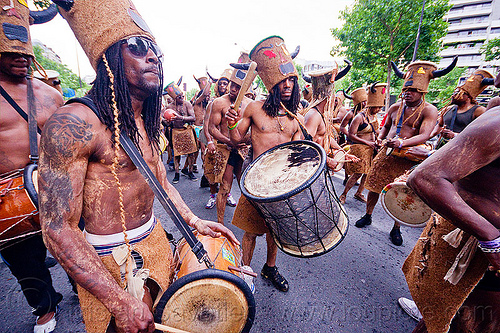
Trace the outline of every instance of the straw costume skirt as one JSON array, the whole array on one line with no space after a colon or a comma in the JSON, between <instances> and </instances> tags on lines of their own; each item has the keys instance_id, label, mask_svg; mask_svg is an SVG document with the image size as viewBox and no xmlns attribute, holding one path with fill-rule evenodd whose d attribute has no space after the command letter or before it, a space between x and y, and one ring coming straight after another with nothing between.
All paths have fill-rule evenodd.
<instances>
[{"instance_id":1,"label":"straw costume skirt","mask_svg":"<svg viewBox=\"0 0 500 333\"><path fill-rule=\"evenodd\" d=\"M347 174L350 175L357 173L363 174L367 174L371 168L374 157L374 150L370 146L362 144L352 144L349 149L349 153L359 158L361 160L356 163L345 163L345 169Z\"/></svg>"},{"instance_id":2,"label":"straw costume skirt","mask_svg":"<svg viewBox=\"0 0 500 333\"><path fill-rule=\"evenodd\" d=\"M403 271L412 297L422 314L428 333L441 333L448 332L453 318L469 295L480 281L487 270L488 261L481 251L477 249L477 240L469 235L458 229L447 220L435 214L424 229L414 248L403 265ZM449 271L460 252L465 254L467 249L471 249L469 266L465 268L463 259L455 272L450 275ZM450 234L453 230L458 236L453 237L455 248L448 241L444 240L443 236ZM463 312L464 308L460 311L465 321L475 322L469 319L475 316ZM498 332L498 326L492 331L482 328L481 332ZM497 317L496 324L489 320L487 325L500 325ZM457 277L459 272L463 273L462 277ZM462 332L476 332L475 329Z\"/></svg>"},{"instance_id":3,"label":"straw costume skirt","mask_svg":"<svg viewBox=\"0 0 500 333\"><path fill-rule=\"evenodd\" d=\"M401 175L418 163L402 158L394 156L386 156L387 147L383 147L374 158L372 166L366 177L365 188L376 193L381 193L384 187L394 181L394 179Z\"/></svg>"},{"instance_id":4,"label":"straw costume skirt","mask_svg":"<svg viewBox=\"0 0 500 333\"><path fill-rule=\"evenodd\" d=\"M139 253L143 260L143 268L149 269L149 279L153 280L160 288L157 297L153 301L154 307L171 282L173 275L173 255L165 232L158 221L149 235L140 241L132 245L132 251ZM111 319L112 315L99 300L86 290L78 285L78 295L84 322L86 327L86 331L90 333L102 333L106 331ZM111 254L99 256L104 265L119 284L124 288L125 284L121 279L120 268Z\"/></svg>"},{"instance_id":5,"label":"straw costume skirt","mask_svg":"<svg viewBox=\"0 0 500 333\"><path fill-rule=\"evenodd\" d=\"M268 232L269 231L266 224L264 219L259 212L247 198L243 195L241 195L233 215L232 224L245 231L248 232L260 235Z\"/></svg>"}]
</instances>

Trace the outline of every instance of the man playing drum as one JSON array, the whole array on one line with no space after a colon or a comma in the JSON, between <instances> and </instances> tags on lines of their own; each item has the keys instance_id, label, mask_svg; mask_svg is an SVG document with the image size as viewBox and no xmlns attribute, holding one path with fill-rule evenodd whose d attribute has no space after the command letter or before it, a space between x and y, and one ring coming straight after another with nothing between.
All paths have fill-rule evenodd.
<instances>
[{"instance_id":1,"label":"man playing drum","mask_svg":"<svg viewBox=\"0 0 500 333\"><path fill-rule=\"evenodd\" d=\"M0 1L3 12L0 16L0 22L6 27L16 28L16 35L7 35L5 28L0 34L0 86L3 90L0 100L0 175L18 169L24 169L30 162L30 144L28 124L12 105L16 105L28 115L29 107L27 94L29 69L34 56L29 33L30 10L20 2ZM1 256L19 283L28 303L33 309L33 313L37 318L34 329L34 333L47 333L55 330L56 322L55 314L57 305L62 299L62 295L54 290L50 273L45 264L47 250L43 242L41 234L36 234L23 239L17 239L2 245ZM37 127L42 129L48 119L63 102L62 96L57 90L38 80L30 78L34 96L34 105L33 112ZM51 16L48 10L43 13L49 19L56 14L55 7ZM0 198L0 205L6 204L5 198ZM38 144L38 135L34 132L36 144ZM8 15L9 12L18 13L15 15ZM5 9L10 4L13 8ZM11 102L7 101L10 95Z\"/></svg>"},{"instance_id":2,"label":"man playing drum","mask_svg":"<svg viewBox=\"0 0 500 333\"><path fill-rule=\"evenodd\" d=\"M234 103L239 92L243 80L246 76L247 72L240 69L235 69L232 73L229 86L229 93L214 100L212 104L210 119L208 126L210 135L219 144L217 149L223 149L231 151L225 166L225 170L223 174L220 188L216 198L217 214L217 221L223 224L225 211L226 202L231 206L237 206L230 192L234 174L239 182L241 175L243 161L243 157L239 154L239 149L248 152L248 149L245 149L248 143L244 142L237 144L233 144L230 139L228 125L225 115L230 106ZM241 106L241 111L245 108L251 100L244 96ZM221 144L226 145L221 147Z\"/></svg>"},{"instance_id":3,"label":"man playing drum","mask_svg":"<svg viewBox=\"0 0 500 333\"><path fill-rule=\"evenodd\" d=\"M257 70L270 94L265 101L253 101L245 108L244 112L230 108L226 114L230 137L233 144L238 144L243 141L248 130L251 129L251 139L254 159L269 149L282 143L303 138L299 124L295 117L304 118L296 115L300 99L300 89L297 81L298 75L292 61L298 51L291 55L287 51L282 38L277 36L273 36L263 40L255 46L250 54L250 58L257 63ZM245 197L241 196L234 214L232 223L245 231L242 241L243 264L249 266L252 258L257 236L266 233L267 251L267 260L261 272L262 276L270 280L276 288L282 291L288 291L289 287L287 280L279 273L275 265L278 248L268 230L262 217ZM249 69L247 65L240 68Z\"/></svg>"},{"instance_id":4,"label":"man playing drum","mask_svg":"<svg viewBox=\"0 0 500 333\"><path fill-rule=\"evenodd\" d=\"M500 331L500 218L498 214L500 207L500 107L495 107L474 121L451 141L431 156L411 173L407 183L439 216L429 222L403 267L411 294L422 314L423 318L415 328L414 333L433 332L473 332L492 333Z\"/></svg>"},{"instance_id":5,"label":"man playing drum","mask_svg":"<svg viewBox=\"0 0 500 333\"><path fill-rule=\"evenodd\" d=\"M446 75L456 65L456 60L445 69L438 71L436 65L430 62L419 61L409 64L407 73L403 74L397 67L393 65L397 75L405 79L402 91L402 100L392 105L387 112L387 119L377 138L378 144L382 144L382 140L386 139L385 146L378 153L367 176L365 187L369 190L366 208L366 214L355 223L356 227L362 228L372 223L371 215L381 192L386 185L393 182L395 178L401 175L417 163L404 158L388 155L386 151L398 148L409 147L425 143L429 138L436 123L438 114L436 107L426 102L424 97L431 79ZM395 222L390 234L391 243L398 246L402 245L403 240L401 235L399 223Z\"/></svg>"},{"instance_id":6,"label":"man playing drum","mask_svg":"<svg viewBox=\"0 0 500 333\"><path fill-rule=\"evenodd\" d=\"M130 2L121 0L107 1L106 6L91 0L81 0L70 3L61 0L59 11L67 20L97 73L95 83L88 95L61 108L47 121L41 141L40 180L40 209L44 240L55 257L78 284L78 294L87 332L124 332L154 332L154 326L151 306L170 284L173 271L171 250L165 232L153 214L154 194L128 156L119 146L120 133L128 136L134 143L186 222L203 234L215 237L225 234L231 241L238 243L233 234L219 223L202 220L192 213L173 186L167 181L165 168L159 157L159 146L162 79L161 53L145 23ZM77 228L80 215L85 221L85 229L83 233ZM90 19L94 29L88 29ZM128 260L132 251L134 260Z\"/></svg>"}]
</instances>

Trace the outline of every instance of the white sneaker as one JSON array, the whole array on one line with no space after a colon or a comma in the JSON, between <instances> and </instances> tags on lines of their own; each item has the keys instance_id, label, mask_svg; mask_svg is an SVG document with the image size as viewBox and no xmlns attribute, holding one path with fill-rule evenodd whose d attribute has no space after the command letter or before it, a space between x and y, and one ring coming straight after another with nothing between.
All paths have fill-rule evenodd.
<instances>
[{"instance_id":1,"label":"white sneaker","mask_svg":"<svg viewBox=\"0 0 500 333\"><path fill-rule=\"evenodd\" d=\"M216 194L211 194L207 203L205 206L206 209L211 209L215 206L216 202Z\"/></svg>"},{"instance_id":2,"label":"white sneaker","mask_svg":"<svg viewBox=\"0 0 500 333\"><path fill-rule=\"evenodd\" d=\"M232 193L229 193L227 199L227 205L232 206L230 207L235 207L237 203L231 194Z\"/></svg>"},{"instance_id":3,"label":"white sneaker","mask_svg":"<svg viewBox=\"0 0 500 333\"><path fill-rule=\"evenodd\" d=\"M253 295L255 292L255 285L253 281L254 281L254 277L250 275L246 274L243 273L243 279L248 285L249 286L252 293ZM249 266L243 266L240 268L246 271L253 272L253 269Z\"/></svg>"},{"instance_id":4,"label":"white sneaker","mask_svg":"<svg viewBox=\"0 0 500 333\"><path fill-rule=\"evenodd\" d=\"M421 314L414 301L403 297L402 297L398 299L398 302L401 307L408 315L414 319L414 320L419 321L423 318Z\"/></svg>"},{"instance_id":5,"label":"white sneaker","mask_svg":"<svg viewBox=\"0 0 500 333\"><path fill-rule=\"evenodd\" d=\"M54 331L56 326L56 315L57 309L53 316L47 323L39 325L40 324L36 324L34 327L34 333L50 333ZM38 322L39 317L36 318L37 322Z\"/></svg>"}]
</instances>

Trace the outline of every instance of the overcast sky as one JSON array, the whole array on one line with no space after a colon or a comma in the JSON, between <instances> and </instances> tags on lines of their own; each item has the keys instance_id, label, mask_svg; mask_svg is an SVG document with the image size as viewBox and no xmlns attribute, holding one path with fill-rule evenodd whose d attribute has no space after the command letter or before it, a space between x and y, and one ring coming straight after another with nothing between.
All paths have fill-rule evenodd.
<instances>
[{"instance_id":1,"label":"overcast sky","mask_svg":"<svg viewBox=\"0 0 500 333\"><path fill-rule=\"evenodd\" d=\"M298 44L302 48L297 58L324 61L333 60L329 53L335 42L329 29L342 26L338 18L340 11L351 5L354 0L312 0L302 1L262 0L242 1L220 0L207 1L195 0L191 1L135 0L134 4L151 29L165 56L164 64L164 84L178 79L182 74L189 90L198 86L191 76L204 76L206 67L212 76L218 77L230 62L236 62L242 50L250 51L253 46L262 39L271 35L278 35L283 37L290 53ZM78 74L77 57L77 49L81 76L92 75L94 72L68 25L59 14L54 20L42 25L31 26L32 38L39 40L55 51L74 72Z\"/></svg>"}]
</instances>

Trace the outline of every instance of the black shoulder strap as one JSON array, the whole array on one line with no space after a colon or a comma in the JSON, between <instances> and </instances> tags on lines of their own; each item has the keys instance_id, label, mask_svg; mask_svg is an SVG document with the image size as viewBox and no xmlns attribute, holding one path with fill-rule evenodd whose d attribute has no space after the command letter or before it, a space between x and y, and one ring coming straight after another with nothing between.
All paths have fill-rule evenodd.
<instances>
[{"instance_id":1,"label":"black shoulder strap","mask_svg":"<svg viewBox=\"0 0 500 333\"><path fill-rule=\"evenodd\" d=\"M4 89L0 84L0 93L15 110L23 117L26 122L28 122L28 116L22 109L12 98ZM37 131L40 135L41 134L41 130L37 125Z\"/></svg>"},{"instance_id":2,"label":"black shoulder strap","mask_svg":"<svg viewBox=\"0 0 500 333\"><path fill-rule=\"evenodd\" d=\"M98 110L93 100L89 96L85 96L83 97L77 98L73 98L67 101L65 104L66 105L74 103L79 103L83 104L88 107L100 118L100 115Z\"/></svg>"}]
</instances>

